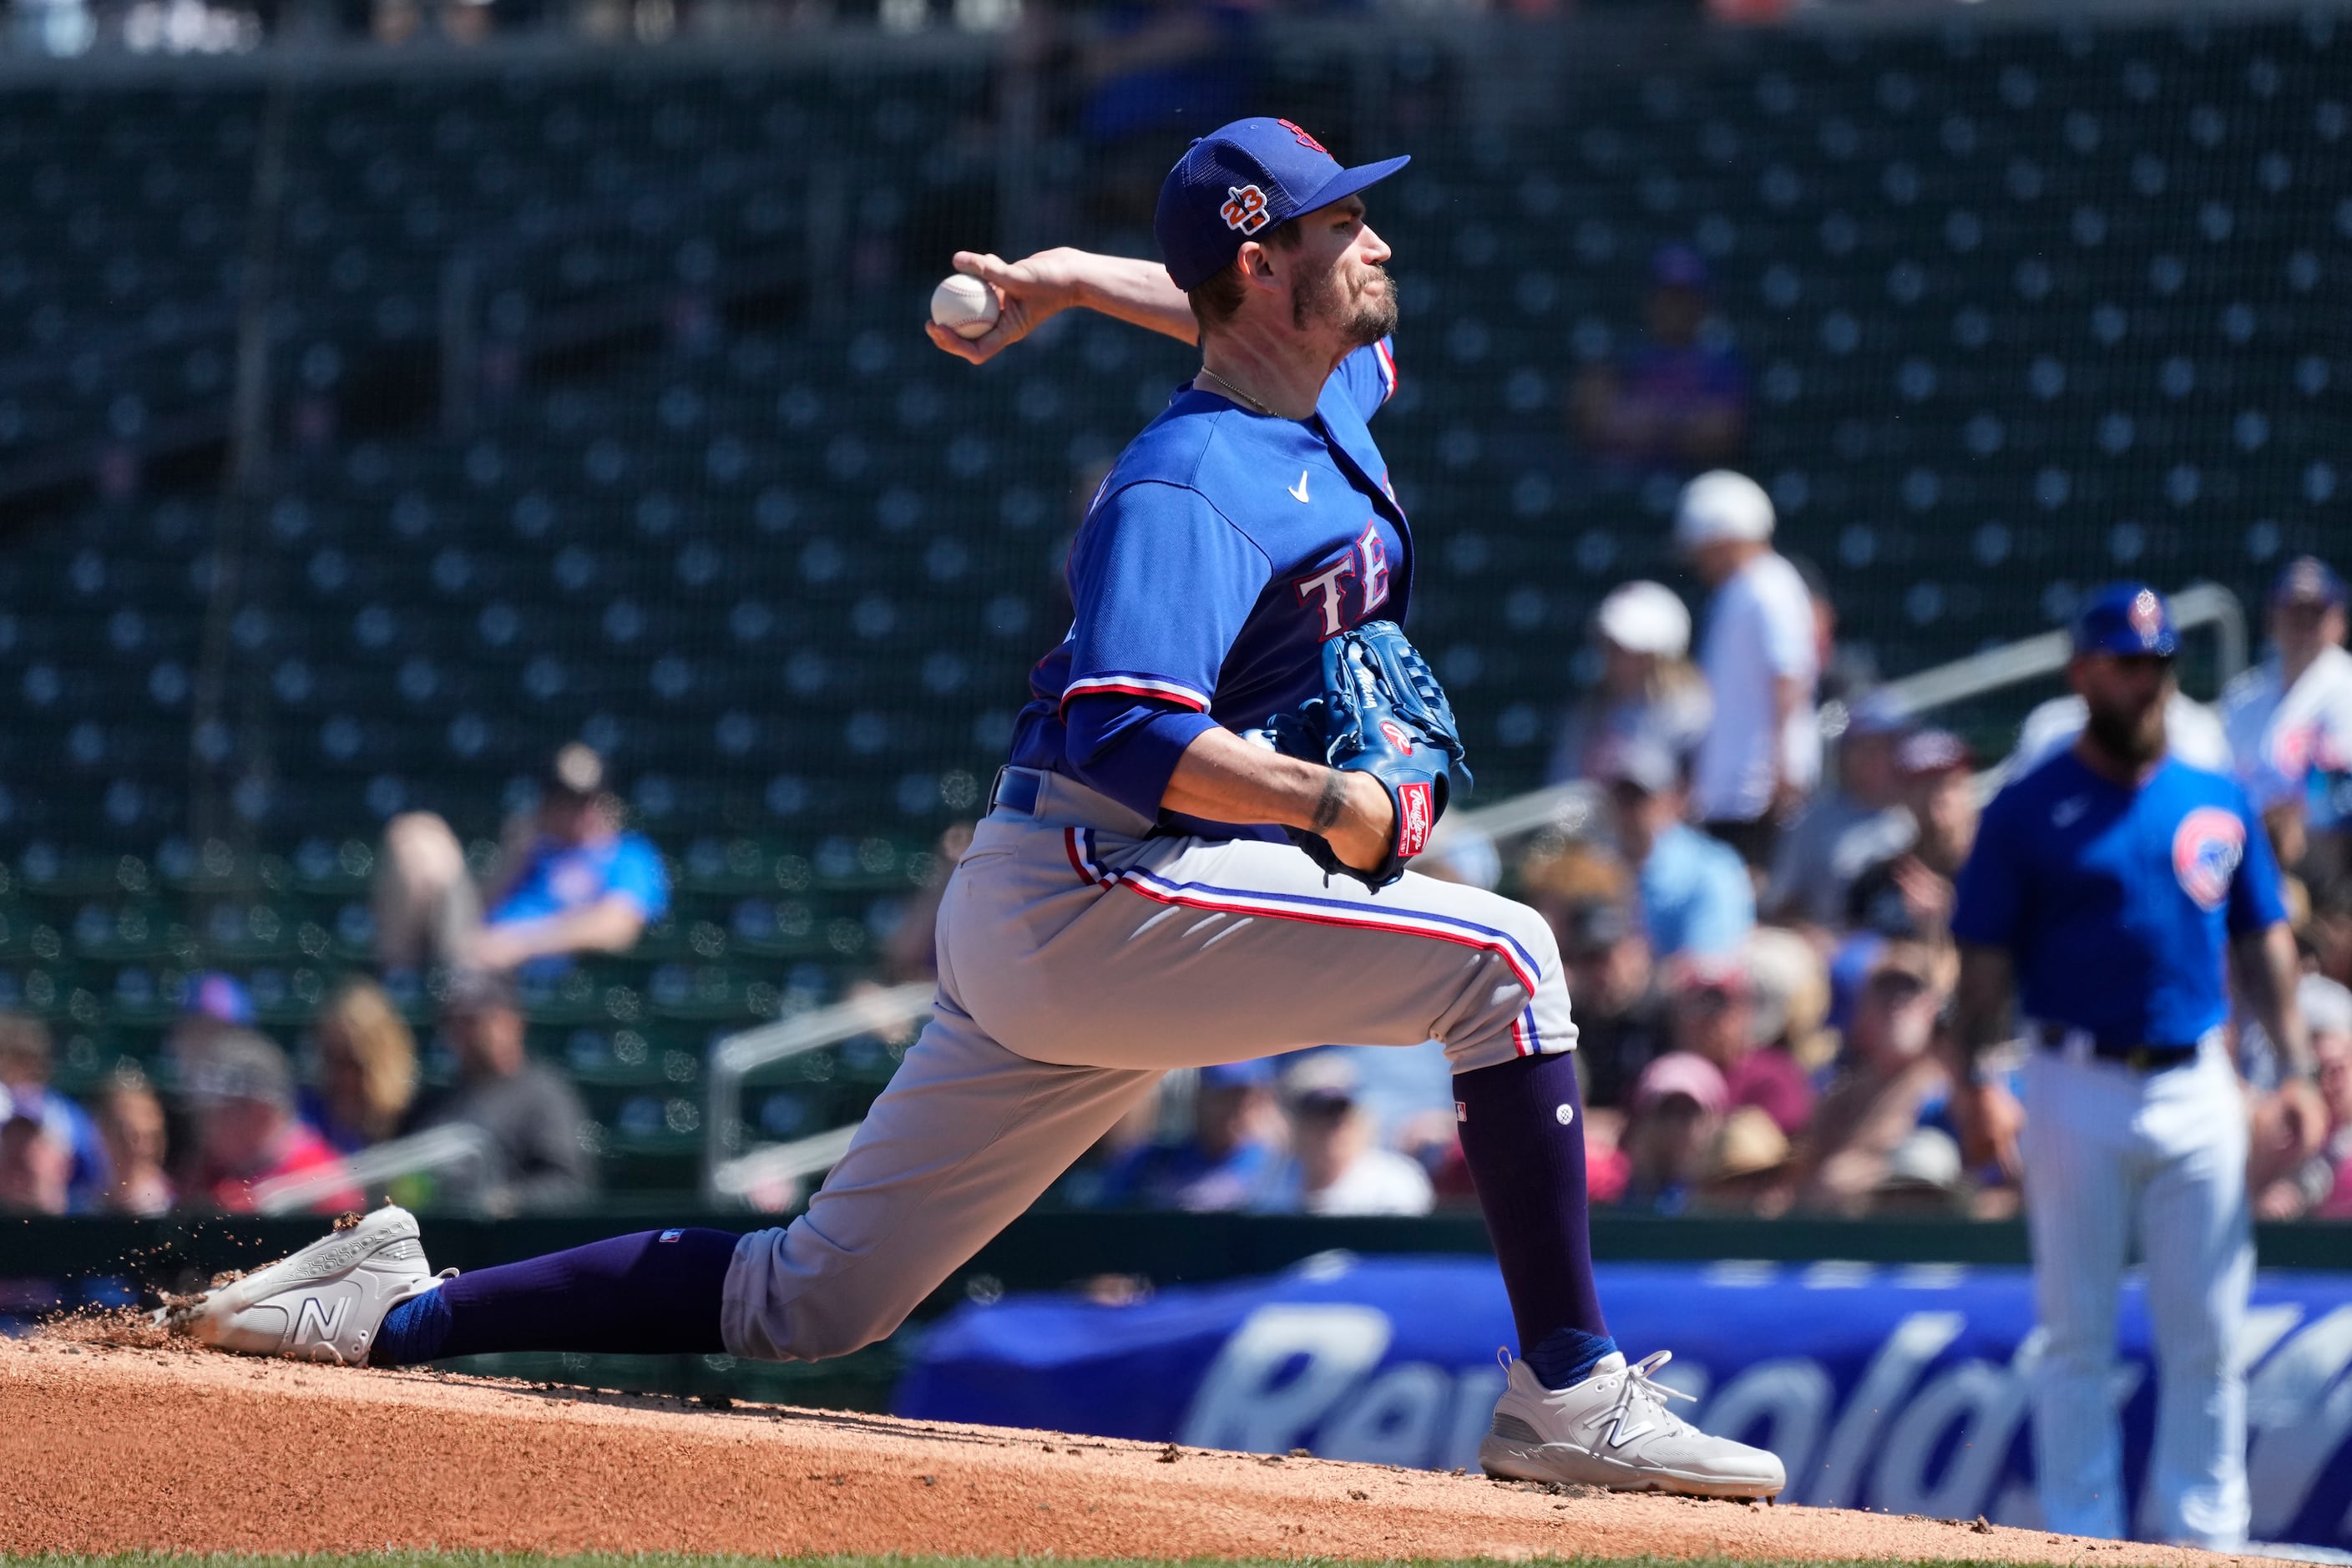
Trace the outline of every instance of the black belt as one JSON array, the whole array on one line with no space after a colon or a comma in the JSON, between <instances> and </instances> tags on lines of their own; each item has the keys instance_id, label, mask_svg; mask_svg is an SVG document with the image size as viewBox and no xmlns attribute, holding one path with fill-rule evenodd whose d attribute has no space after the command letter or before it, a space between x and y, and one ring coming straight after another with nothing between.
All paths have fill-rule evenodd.
<instances>
[{"instance_id":1,"label":"black belt","mask_svg":"<svg viewBox=\"0 0 2352 1568\"><path fill-rule=\"evenodd\" d=\"M2141 1073L2161 1072L2189 1064L2196 1059L2200 1047L2196 1043L2182 1045L2112 1041L2092 1037L2088 1053L2097 1059L2112 1061ZM2063 1026L2044 1024L2038 1027L2039 1044L2047 1050L2063 1050L2071 1037L2083 1033Z\"/></svg>"},{"instance_id":2,"label":"black belt","mask_svg":"<svg viewBox=\"0 0 2352 1568\"><path fill-rule=\"evenodd\" d=\"M1008 766L1000 767L992 789L991 806L1026 816L1034 816L1041 791L1043 778L1038 771Z\"/></svg>"}]
</instances>

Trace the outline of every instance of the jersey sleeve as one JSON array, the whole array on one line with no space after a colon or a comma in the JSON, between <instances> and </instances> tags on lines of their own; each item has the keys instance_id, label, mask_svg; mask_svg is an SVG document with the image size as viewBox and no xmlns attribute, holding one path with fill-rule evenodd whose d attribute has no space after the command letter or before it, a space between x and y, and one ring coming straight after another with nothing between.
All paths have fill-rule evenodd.
<instances>
[{"instance_id":1,"label":"jersey sleeve","mask_svg":"<svg viewBox=\"0 0 2352 1568\"><path fill-rule=\"evenodd\" d=\"M668 881L658 853L647 840L632 834L622 840L610 869L606 895L622 895L636 904L647 923L657 921L667 910L669 900Z\"/></svg>"},{"instance_id":2,"label":"jersey sleeve","mask_svg":"<svg viewBox=\"0 0 2352 1568\"><path fill-rule=\"evenodd\" d=\"M2232 935L2246 935L2287 920L2279 869L2264 826L2251 804L2242 798L2236 810L2245 826L2245 847L2231 880L2226 917L2227 927Z\"/></svg>"},{"instance_id":3,"label":"jersey sleeve","mask_svg":"<svg viewBox=\"0 0 2352 1568\"><path fill-rule=\"evenodd\" d=\"M1068 761L1083 780L1146 816L1155 816L1179 756L1214 720L1207 715L1223 660L1270 577L1272 566L1259 548L1193 489L1155 480L1130 484L1104 498L1079 533L1071 562L1070 583L1076 607L1070 676L1061 698Z\"/></svg>"},{"instance_id":4,"label":"jersey sleeve","mask_svg":"<svg viewBox=\"0 0 2352 1568\"><path fill-rule=\"evenodd\" d=\"M1985 811L1975 843L1958 877L1951 931L1958 942L1986 947L2010 948L2016 938L2022 904L2021 862L2016 839L2016 816L2006 791Z\"/></svg>"},{"instance_id":5,"label":"jersey sleeve","mask_svg":"<svg viewBox=\"0 0 2352 1568\"><path fill-rule=\"evenodd\" d=\"M1333 373L1333 379L1340 384L1362 417L1368 422L1395 391L1399 381L1391 337L1384 337L1375 343L1349 354Z\"/></svg>"},{"instance_id":6,"label":"jersey sleeve","mask_svg":"<svg viewBox=\"0 0 2352 1568\"><path fill-rule=\"evenodd\" d=\"M1075 609L1070 672L1061 700L1065 710L1080 696L1119 695L1204 712L1210 705L1222 663L1271 575L1271 565L1258 547L1192 488L1155 480L1132 483L1103 498L1074 544L1069 577Z\"/></svg>"}]
</instances>

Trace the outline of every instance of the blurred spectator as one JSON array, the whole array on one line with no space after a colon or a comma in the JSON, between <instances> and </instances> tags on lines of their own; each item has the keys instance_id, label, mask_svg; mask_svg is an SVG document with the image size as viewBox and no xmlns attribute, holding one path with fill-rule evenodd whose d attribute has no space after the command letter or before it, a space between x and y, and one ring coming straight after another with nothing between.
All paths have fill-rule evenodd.
<instances>
[{"instance_id":1,"label":"blurred spectator","mask_svg":"<svg viewBox=\"0 0 2352 1568\"><path fill-rule=\"evenodd\" d=\"M201 1068L206 1046L223 1035L252 1027L255 1018L251 999L241 980L225 973L210 972L196 975L190 981L176 1017L163 1042L163 1054L170 1069L165 1087L186 1083Z\"/></svg>"},{"instance_id":2,"label":"blurred spectator","mask_svg":"<svg viewBox=\"0 0 2352 1568\"><path fill-rule=\"evenodd\" d=\"M71 1149L38 1117L0 1110L0 1214L61 1215L69 1212L68 1185L73 1159Z\"/></svg>"},{"instance_id":3,"label":"blurred spectator","mask_svg":"<svg viewBox=\"0 0 2352 1568\"><path fill-rule=\"evenodd\" d=\"M1294 1065L1283 1081L1292 1118L1292 1151L1252 1206L1263 1212L1338 1215L1404 1215L1427 1214L1435 1198L1429 1178L1417 1162L1378 1142L1375 1119L1360 1101L1353 1065L1344 1057L1319 1051Z\"/></svg>"},{"instance_id":4,"label":"blurred spectator","mask_svg":"<svg viewBox=\"0 0 2352 1568\"><path fill-rule=\"evenodd\" d=\"M1968 1196L1961 1151L1953 1135L1938 1127L1922 1126L1913 1129L1888 1155L1878 1182L1869 1194L1864 1213L1884 1218L1948 1216L1964 1208Z\"/></svg>"},{"instance_id":5,"label":"blurred spectator","mask_svg":"<svg viewBox=\"0 0 2352 1568\"><path fill-rule=\"evenodd\" d=\"M442 1189L446 1195L499 1215L573 1206L593 1194L596 1173L583 1105L569 1079L526 1054L524 1022L510 980L478 973L453 983L441 1015L441 1028L457 1058L460 1082L421 1106L412 1119L411 1131L462 1122L486 1132L495 1151L495 1164L478 1187L456 1184Z\"/></svg>"},{"instance_id":6,"label":"blurred spectator","mask_svg":"<svg viewBox=\"0 0 2352 1568\"><path fill-rule=\"evenodd\" d=\"M1757 1002L1753 1031L1760 1045L1781 1050L1795 1063L1807 1082L1830 1065L1838 1048L1837 1037L1825 1028L1831 1000L1831 986L1823 954L1811 939L1791 929L1759 926L1744 945L1741 956Z\"/></svg>"},{"instance_id":7,"label":"blurred spectator","mask_svg":"<svg viewBox=\"0 0 2352 1568\"><path fill-rule=\"evenodd\" d=\"M1881 693L1857 702L1837 750L1838 787L1816 797L1780 843L1762 904L1772 918L1834 929L1845 924L1851 886L1864 869L1906 848L1914 837L1914 822L1903 803L1895 754L1910 728L1906 709Z\"/></svg>"},{"instance_id":8,"label":"blurred spectator","mask_svg":"<svg viewBox=\"0 0 2352 1568\"><path fill-rule=\"evenodd\" d=\"M1748 396L1746 371L1727 342L1708 340L1709 278L1705 259L1685 245L1668 245L1653 254L1645 316L1648 342L1615 361L1595 363L1581 374L1570 395L1570 423L1582 449L1613 466L1636 471L1668 469L1685 472L1718 466L1736 458L1744 442Z\"/></svg>"},{"instance_id":9,"label":"blurred spectator","mask_svg":"<svg viewBox=\"0 0 2352 1568\"><path fill-rule=\"evenodd\" d=\"M1705 683L1687 658L1692 628L1688 611L1674 591L1652 581L1622 584L1603 600L1593 618L1592 636L1602 659L1599 680L1565 713L1548 768L1548 782L1555 784L1593 776L1607 747L1622 739L1639 738L1658 743L1681 764L1687 759L1708 727L1713 709Z\"/></svg>"},{"instance_id":10,"label":"blurred spectator","mask_svg":"<svg viewBox=\"0 0 2352 1568\"><path fill-rule=\"evenodd\" d=\"M1814 704L1818 663L1814 602L1796 569L1771 548L1776 516L1766 492L1745 475L1720 470L1702 475L1684 488L1675 525L1675 542L1712 590L1699 664L1713 699L1715 718L1693 758L1694 814L1711 834L1736 847L1748 866L1769 868L1781 822L1792 818L1819 781L1820 735Z\"/></svg>"},{"instance_id":11,"label":"blurred spectator","mask_svg":"<svg viewBox=\"0 0 2352 1568\"><path fill-rule=\"evenodd\" d=\"M1753 886L1736 851L1690 827L1683 820L1685 798L1675 760L1654 742L1634 739L1612 746L1601 761L1599 777L1608 787L1610 816L1620 850L1634 872L1643 916L1653 953L1661 960L1683 952L1722 953L1735 950L1754 923Z\"/></svg>"},{"instance_id":12,"label":"blurred spectator","mask_svg":"<svg viewBox=\"0 0 2352 1568\"><path fill-rule=\"evenodd\" d=\"M2274 1100L2259 1099L2253 1103L2249 1175L2258 1217L2280 1221L2307 1215L2322 1218L2352 1218L2352 991L2321 975L2305 975L2298 985L2297 998L2317 1067L2317 1088L2327 1115L2327 1131L2318 1151L2305 1159L2299 1139Z\"/></svg>"},{"instance_id":13,"label":"blurred spectator","mask_svg":"<svg viewBox=\"0 0 2352 1568\"><path fill-rule=\"evenodd\" d=\"M1793 1136L1803 1129L1811 1112L1812 1096L1805 1073L1777 1040L1786 1017L1777 1007L1759 1006L1755 983L1742 956L1686 955L1670 966L1670 1036L1674 1051L1698 1056L1715 1067L1725 1081L1727 1108L1748 1105L1765 1110L1786 1135Z\"/></svg>"},{"instance_id":14,"label":"blurred spectator","mask_svg":"<svg viewBox=\"0 0 2352 1568\"><path fill-rule=\"evenodd\" d=\"M318 1133L294 1116L294 1077L282 1051L269 1039L250 1031L237 1030L217 1036L207 1044L203 1061L185 1089L195 1109L199 1164L187 1198L199 1205L233 1213L256 1213L260 1190L273 1182L343 1176L342 1160ZM303 1206L312 1213L335 1213L364 1206L364 1194L346 1179L336 1181Z\"/></svg>"},{"instance_id":15,"label":"blurred spectator","mask_svg":"<svg viewBox=\"0 0 2352 1568\"><path fill-rule=\"evenodd\" d=\"M1622 1145L1628 1163L1623 1198L1627 1204L1664 1213L1681 1213L1708 1173L1711 1153L1731 1103L1722 1075L1706 1058L1679 1050L1656 1058L1640 1074L1629 1100L1629 1117Z\"/></svg>"},{"instance_id":16,"label":"blurred spectator","mask_svg":"<svg viewBox=\"0 0 2352 1568\"><path fill-rule=\"evenodd\" d=\"M1877 863L1857 877L1849 895L1849 916L1854 926L1893 938L1915 939L1940 944L1948 940L1957 877L1974 845L1979 816L1972 756L1966 745L1948 731L1926 730L1906 737L1898 749L1895 762L1906 806L1916 826L1911 847Z\"/></svg>"},{"instance_id":17,"label":"blurred spectator","mask_svg":"<svg viewBox=\"0 0 2352 1568\"><path fill-rule=\"evenodd\" d=\"M1751 1214L1774 1218L1787 1209L1790 1142L1770 1116L1756 1106L1736 1108L1725 1117L1707 1154L1704 1177L1694 1194L1694 1207L1718 1213Z\"/></svg>"},{"instance_id":18,"label":"blurred spectator","mask_svg":"<svg viewBox=\"0 0 2352 1568\"><path fill-rule=\"evenodd\" d=\"M2347 870L2343 847L2347 816L2335 799L2329 778L2352 769L2352 657L2342 646L2347 630L2346 586L2334 569L2314 556L2294 559L2281 572L2271 591L2266 624L2273 651L2267 660L2231 680L2218 704L2236 773L2269 826L2283 866L2291 870L2305 865L2322 881L2336 881Z\"/></svg>"},{"instance_id":19,"label":"blurred spectator","mask_svg":"<svg viewBox=\"0 0 2352 1568\"><path fill-rule=\"evenodd\" d=\"M2315 1218L2352 1220L2352 1032L2332 1033L2323 1048L2317 1048L2319 1088L2330 1116L2330 1132L2321 1153L2328 1168L2327 1191L2317 1199L2312 1212Z\"/></svg>"},{"instance_id":20,"label":"blurred spectator","mask_svg":"<svg viewBox=\"0 0 2352 1568\"><path fill-rule=\"evenodd\" d=\"M1336 1046L1290 1057L1288 1062L1299 1065L1328 1058L1342 1062L1353 1079L1352 1100L1373 1120L1375 1140L1386 1146L1412 1148L1433 1137L1449 1142L1454 1135L1454 1100L1451 1066L1441 1042L1431 1040L1411 1047Z\"/></svg>"},{"instance_id":21,"label":"blurred spectator","mask_svg":"<svg viewBox=\"0 0 2352 1568\"><path fill-rule=\"evenodd\" d=\"M101 1206L112 1213L149 1217L169 1213L176 1196L166 1172L168 1146L164 1110L144 1074L127 1067L111 1075L97 1099L96 1120L108 1149L112 1181Z\"/></svg>"},{"instance_id":22,"label":"blurred spectator","mask_svg":"<svg viewBox=\"0 0 2352 1568\"><path fill-rule=\"evenodd\" d=\"M1577 1051L1589 1107L1622 1106L1639 1072L1668 1048L1667 1001L1659 987L1649 944L1637 921L1622 901L1585 901L1565 910L1551 922L1559 941L1579 1035Z\"/></svg>"},{"instance_id":23,"label":"blurred spectator","mask_svg":"<svg viewBox=\"0 0 2352 1568\"><path fill-rule=\"evenodd\" d=\"M1078 48L1065 78L1079 90L1076 128L1090 145L1083 165L1091 177L1088 198L1096 221L1111 228L1150 233L1153 199L1168 165L1171 146L1252 110L1244 104L1255 71L1249 56L1255 5L1181 0L1125 0L1083 12Z\"/></svg>"},{"instance_id":24,"label":"blurred spectator","mask_svg":"<svg viewBox=\"0 0 2352 1568\"><path fill-rule=\"evenodd\" d=\"M509 823L497 879L477 889L457 837L443 818L429 813L403 814L388 823L373 895L376 954L388 972L437 963L504 973L529 963L544 970L573 952L625 952L668 907L668 882L657 850L642 836L623 830L621 802L607 787L604 761L593 749L575 742L562 748L552 761L537 809Z\"/></svg>"},{"instance_id":25,"label":"blurred spectator","mask_svg":"<svg viewBox=\"0 0 2352 1568\"><path fill-rule=\"evenodd\" d=\"M323 1003L312 1025L320 1081L315 1091L306 1090L301 1102L302 1114L340 1152L352 1152L396 1135L417 1091L417 1062L414 1034L382 988L367 979L356 977L346 980Z\"/></svg>"},{"instance_id":26,"label":"blurred spectator","mask_svg":"<svg viewBox=\"0 0 2352 1568\"><path fill-rule=\"evenodd\" d=\"M92 1120L76 1102L49 1087L53 1068L53 1041L47 1025L26 1015L0 1014L0 1115L39 1122L48 1139L68 1154L67 1191L69 1206L77 1212L95 1207L110 1183L110 1175L104 1142Z\"/></svg>"},{"instance_id":27,"label":"blurred spectator","mask_svg":"<svg viewBox=\"0 0 2352 1568\"><path fill-rule=\"evenodd\" d=\"M1109 1172L1099 1199L1104 1205L1205 1212L1247 1209L1259 1202L1278 1171L1282 1158L1282 1112L1275 1092L1275 1072L1271 1064L1263 1059L1201 1068L1197 1074L1192 1134L1177 1143L1156 1142L1132 1152Z\"/></svg>"},{"instance_id":28,"label":"blurred spectator","mask_svg":"<svg viewBox=\"0 0 2352 1568\"><path fill-rule=\"evenodd\" d=\"M1855 1004L1837 1075L1815 1112L1807 1142L1799 1202L1805 1206L1851 1215L1863 1214L1890 1173L1892 1157L1929 1111L1942 1107L1951 1089L1948 1068L1932 1048L1943 998L1931 955L1916 943L1890 942L1883 949ZM1958 1175L1958 1145L1954 1145L1954 1175Z\"/></svg>"}]
</instances>

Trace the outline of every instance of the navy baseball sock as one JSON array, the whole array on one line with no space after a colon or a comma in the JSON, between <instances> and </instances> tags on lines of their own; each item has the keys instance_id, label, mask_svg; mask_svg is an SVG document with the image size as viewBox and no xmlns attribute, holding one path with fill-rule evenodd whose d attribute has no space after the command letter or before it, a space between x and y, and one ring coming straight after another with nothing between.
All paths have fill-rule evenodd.
<instances>
[{"instance_id":1,"label":"navy baseball sock","mask_svg":"<svg viewBox=\"0 0 2352 1568\"><path fill-rule=\"evenodd\" d=\"M1522 1356L1546 1387L1566 1387L1617 1348L1606 1327L1592 1275L1581 1103L1572 1053L1529 1057L1455 1075L1452 1082L1461 1112L1461 1142L1513 1308Z\"/></svg>"},{"instance_id":2,"label":"navy baseball sock","mask_svg":"<svg viewBox=\"0 0 2352 1568\"><path fill-rule=\"evenodd\" d=\"M719 1324L723 1284L739 1236L715 1229L684 1228L636 1233L504 1266L467 1272L394 1308L380 1328L369 1359L373 1366L396 1366L461 1355L525 1350L632 1353L709 1353L724 1350Z\"/></svg>"}]
</instances>

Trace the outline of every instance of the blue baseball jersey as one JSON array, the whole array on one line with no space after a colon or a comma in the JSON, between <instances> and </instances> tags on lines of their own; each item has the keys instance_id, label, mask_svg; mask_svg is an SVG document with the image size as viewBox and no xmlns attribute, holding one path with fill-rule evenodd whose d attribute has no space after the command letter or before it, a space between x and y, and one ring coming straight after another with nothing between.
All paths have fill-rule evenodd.
<instances>
[{"instance_id":1,"label":"blue baseball jersey","mask_svg":"<svg viewBox=\"0 0 2352 1568\"><path fill-rule=\"evenodd\" d=\"M1962 942L2008 949L2014 957L2020 1005L2032 1019L2081 1028L2111 1044L2190 1045L2228 1016L2226 955L2229 940L2284 920L2277 868L2260 820L2236 782L2168 758L2136 790L2094 773L2068 749L2007 785L1988 808L1958 882L1952 933Z\"/></svg>"},{"instance_id":2,"label":"blue baseball jersey","mask_svg":"<svg viewBox=\"0 0 2352 1568\"><path fill-rule=\"evenodd\" d=\"M1269 826L1204 823L1161 812L1160 803L1181 753L1212 725L1244 731L1321 693L1320 643L1368 619L1403 619L1411 587L1411 534L1367 422L1397 385L1391 342L1386 340L1348 356L1328 379L1313 416L1301 422L1261 415L1213 395L1184 388L1121 454L1095 499L1072 546L1066 574L1076 613L1068 636L1033 669L1032 700L1016 722L1011 762L1069 776L1176 830L1216 837L1283 837Z\"/></svg>"}]
</instances>

